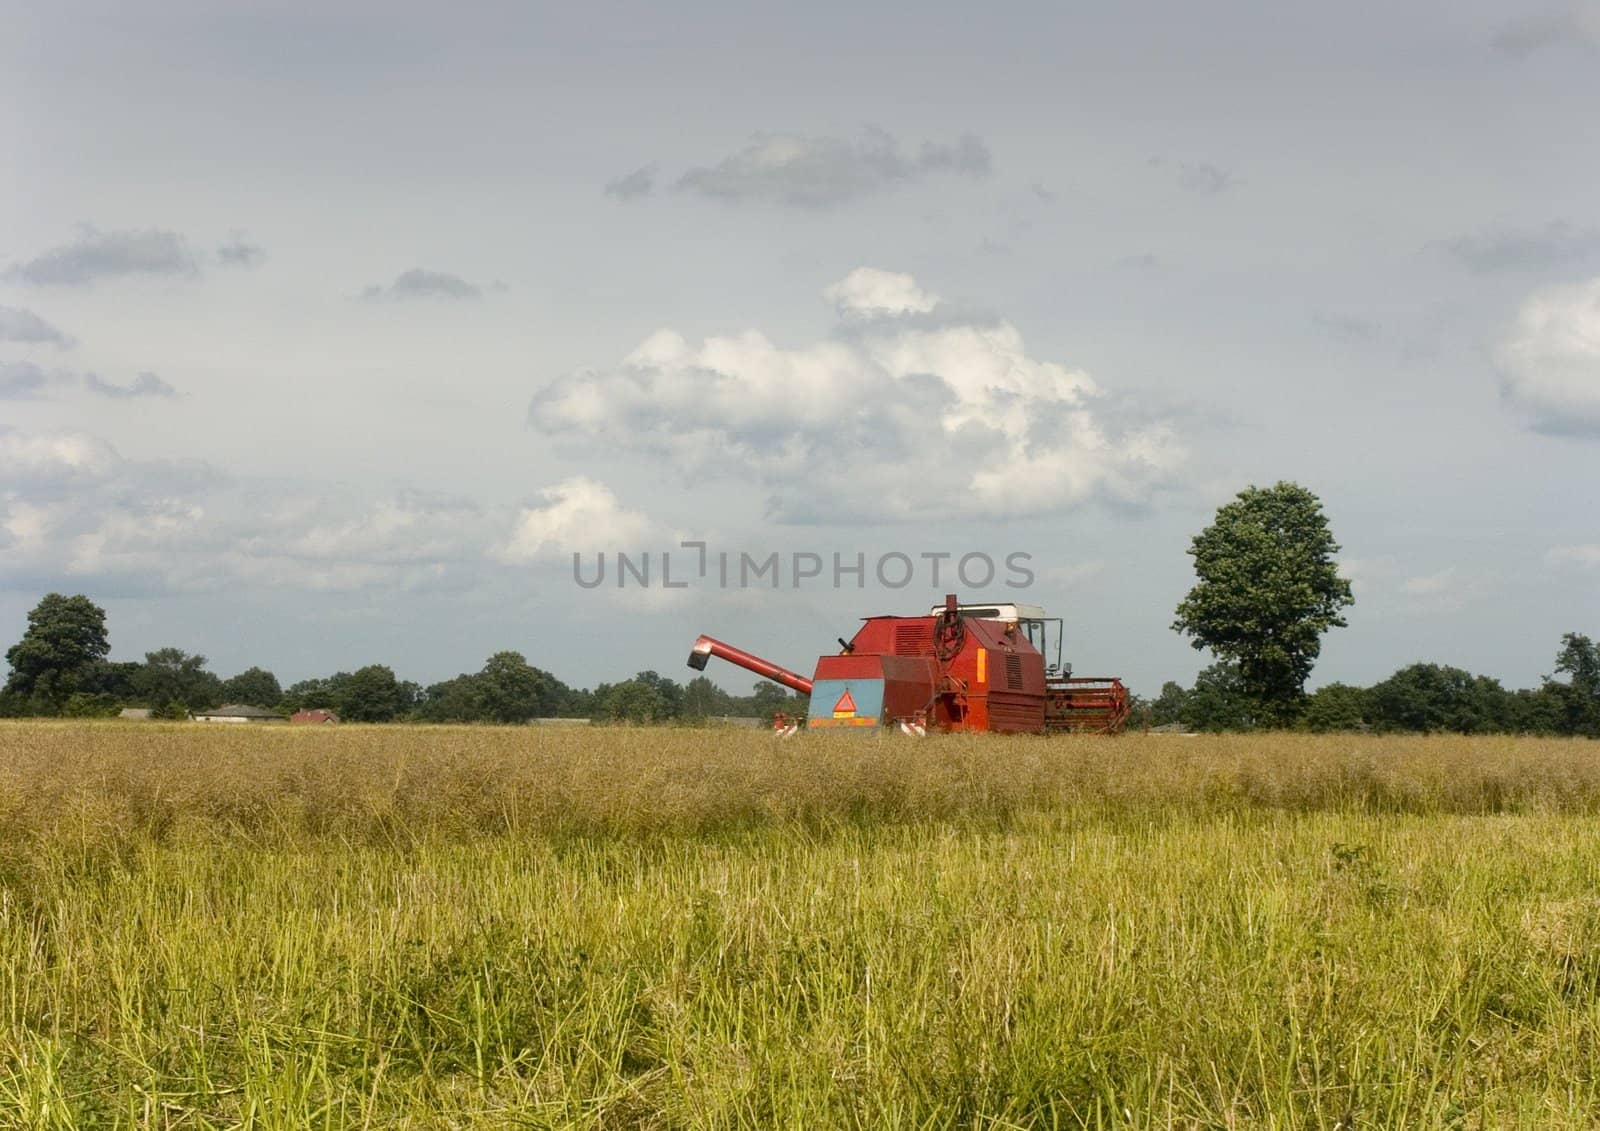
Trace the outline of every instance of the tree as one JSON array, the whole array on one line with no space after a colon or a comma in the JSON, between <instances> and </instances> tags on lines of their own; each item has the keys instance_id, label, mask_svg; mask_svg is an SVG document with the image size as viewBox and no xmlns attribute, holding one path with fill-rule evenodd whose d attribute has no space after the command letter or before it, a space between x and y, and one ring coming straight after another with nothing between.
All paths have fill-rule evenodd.
<instances>
[{"instance_id":1,"label":"tree","mask_svg":"<svg viewBox=\"0 0 1600 1131\"><path fill-rule=\"evenodd\" d=\"M1237 667L1231 663L1219 662L1204 669L1197 675L1194 688L1185 695L1180 721L1190 729L1210 732L1250 730L1255 724L1256 700L1250 694Z\"/></svg>"},{"instance_id":2,"label":"tree","mask_svg":"<svg viewBox=\"0 0 1600 1131\"><path fill-rule=\"evenodd\" d=\"M1364 688L1336 682L1322 687L1308 697L1300 723L1312 732L1348 731L1362 729L1366 724L1368 693Z\"/></svg>"},{"instance_id":3,"label":"tree","mask_svg":"<svg viewBox=\"0 0 1600 1131\"><path fill-rule=\"evenodd\" d=\"M339 715L347 721L366 722L389 722L413 706L416 697L415 686L398 681L392 669L384 665L369 665L350 673L339 673L332 677Z\"/></svg>"},{"instance_id":4,"label":"tree","mask_svg":"<svg viewBox=\"0 0 1600 1131\"><path fill-rule=\"evenodd\" d=\"M1559 691L1552 690L1553 685L1546 685L1536 689L1519 689L1508 696L1508 717L1509 729L1517 733L1550 735L1563 733L1565 729L1564 707Z\"/></svg>"},{"instance_id":5,"label":"tree","mask_svg":"<svg viewBox=\"0 0 1600 1131\"><path fill-rule=\"evenodd\" d=\"M1333 556L1339 551L1315 494L1293 483L1281 482L1270 488L1249 487L1218 510L1214 522L1194 538L1190 550L1198 581L1178 607L1172 629L1192 637L1192 644L1236 665L1245 692L1256 700L1255 717L1269 726L1293 722L1303 705L1304 685L1320 652L1322 633L1346 623L1339 611L1354 603L1349 582L1339 576Z\"/></svg>"},{"instance_id":6,"label":"tree","mask_svg":"<svg viewBox=\"0 0 1600 1131\"><path fill-rule=\"evenodd\" d=\"M655 690L662 700L665 718L675 718L682 714L683 700L683 687L668 677L661 676L651 669L637 673L632 681L645 684Z\"/></svg>"},{"instance_id":7,"label":"tree","mask_svg":"<svg viewBox=\"0 0 1600 1131\"><path fill-rule=\"evenodd\" d=\"M282 701L283 694L280 684L274 674L259 667L252 667L223 682L221 693L223 700L229 703L251 705L264 708L274 708Z\"/></svg>"},{"instance_id":8,"label":"tree","mask_svg":"<svg viewBox=\"0 0 1600 1131\"><path fill-rule=\"evenodd\" d=\"M291 711L321 708L338 708L338 698L331 681L324 678L313 678L295 682L284 692L280 702L282 707Z\"/></svg>"},{"instance_id":9,"label":"tree","mask_svg":"<svg viewBox=\"0 0 1600 1131\"><path fill-rule=\"evenodd\" d=\"M549 676L528 664L523 654L512 651L502 651L490 657L474 680L479 717L499 723L521 723L546 713L545 709L550 698Z\"/></svg>"},{"instance_id":10,"label":"tree","mask_svg":"<svg viewBox=\"0 0 1600 1131\"><path fill-rule=\"evenodd\" d=\"M1513 712L1511 697L1497 681L1450 666L1418 662L1400 670L1370 689L1368 696L1369 721L1379 729L1424 732L1489 733L1509 729Z\"/></svg>"},{"instance_id":11,"label":"tree","mask_svg":"<svg viewBox=\"0 0 1600 1131\"><path fill-rule=\"evenodd\" d=\"M792 693L782 685L763 679L755 683L746 709L749 715L765 719L780 713L790 717L804 717L808 712L809 697Z\"/></svg>"},{"instance_id":12,"label":"tree","mask_svg":"<svg viewBox=\"0 0 1600 1131\"><path fill-rule=\"evenodd\" d=\"M1176 681L1167 681L1162 685L1160 693L1149 705L1151 726L1163 726L1180 722L1187 694L1184 688Z\"/></svg>"},{"instance_id":13,"label":"tree","mask_svg":"<svg viewBox=\"0 0 1600 1131\"><path fill-rule=\"evenodd\" d=\"M188 654L176 647L167 647L146 654L144 665L135 678L134 685L140 696L153 708L178 704L191 712L220 704L222 698L222 684L216 675L205 670L206 658L198 654Z\"/></svg>"},{"instance_id":14,"label":"tree","mask_svg":"<svg viewBox=\"0 0 1600 1131\"><path fill-rule=\"evenodd\" d=\"M120 704L116 698L105 693L80 691L71 695L62 706L61 715L71 718L107 718L117 716Z\"/></svg>"},{"instance_id":15,"label":"tree","mask_svg":"<svg viewBox=\"0 0 1600 1131\"><path fill-rule=\"evenodd\" d=\"M729 708L730 696L705 675L694 677L684 688L682 715L687 718L702 719L712 716L732 714Z\"/></svg>"},{"instance_id":16,"label":"tree","mask_svg":"<svg viewBox=\"0 0 1600 1131\"><path fill-rule=\"evenodd\" d=\"M482 718L483 705L478 686L479 679L477 675L463 674L452 679L431 685L422 694L418 707L419 715L428 722L475 722Z\"/></svg>"},{"instance_id":17,"label":"tree","mask_svg":"<svg viewBox=\"0 0 1600 1131\"><path fill-rule=\"evenodd\" d=\"M58 714L69 697L83 688L86 678L110 651L103 610L81 594L69 597L53 592L44 597L27 616L27 627L21 640L5 653L11 670L4 688L7 698L34 713Z\"/></svg>"},{"instance_id":18,"label":"tree","mask_svg":"<svg viewBox=\"0 0 1600 1131\"><path fill-rule=\"evenodd\" d=\"M597 696L596 691L587 689L576 689L568 688L565 693L558 713L575 718L593 718L596 712Z\"/></svg>"},{"instance_id":19,"label":"tree","mask_svg":"<svg viewBox=\"0 0 1600 1131\"><path fill-rule=\"evenodd\" d=\"M142 663L132 661L118 662L103 660L91 664L86 670L82 679L82 685L88 692L108 696L119 701L138 699L137 678L143 667Z\"/></svg>"},{"instance_id":20,"label":"tree","mask_svg":"<svg viewBox=\"0 0 1600 1131\"><path fill-rule=\"evenodd\" d=\"M605 688L596 690L598 702L593 717L602 721L648 724L663 721L669 718L668 705L657 688L650 683L635 679Z\"/></svg>"},{"instance_id":21,"label":"tree","mask_svg":"<svg viewBox=\"0 0 1600 1131\"><path fill-rule=\"evenodd\" d=\"M1565 681L1558 680L1553 676L1545 677L1545 690L1556 700L1559 712L1559 726L1563 733L1600 738L1600 644L1581 634L1569 633L1562 637L1562 647L1557 656L1556 671L1567 676Z\"/></svg>"}]
</instances>

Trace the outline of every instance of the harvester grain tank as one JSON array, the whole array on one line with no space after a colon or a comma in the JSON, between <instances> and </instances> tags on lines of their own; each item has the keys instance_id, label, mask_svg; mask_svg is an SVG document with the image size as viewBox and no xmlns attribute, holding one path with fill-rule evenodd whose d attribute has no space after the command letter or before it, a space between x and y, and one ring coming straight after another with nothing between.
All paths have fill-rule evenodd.
<instances>
[{"instance_id":1,"label":"harvester grain tank","mask_svg":"<svg viewBox=\"0 0 1600 1131\"><path fill-rule=\"evenodd\" d=\"M870 616L837 654L820 656L810 679L712 637L700 635L689 654L688 665L701 671L713 655L810 697L807 729L860 731L889 726L917 734L928 729L1009 733L1056 731L1118 732L1127 724L1128 695L1120 679L1076 677L1061 662L1061 622L1034 606L1005 603L963 606L953 594L926 616ZM1048 663L1045 652L1054 650L1054 661Z\"/></svg>"}]
</instances>

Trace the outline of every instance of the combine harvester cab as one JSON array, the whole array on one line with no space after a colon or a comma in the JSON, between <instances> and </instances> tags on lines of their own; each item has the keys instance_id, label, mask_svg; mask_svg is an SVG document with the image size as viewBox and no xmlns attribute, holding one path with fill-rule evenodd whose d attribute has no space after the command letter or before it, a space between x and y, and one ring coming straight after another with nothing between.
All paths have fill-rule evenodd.
<instances>
[{"instance_id":1,"label":"combine harvester cab","mask_svg":"<svg viewBox=\"0 0 1600 1131\"><path fill-rule=\"evenodd\" d=\"M1042 608L1011 604L961 606L953 594L925 617L870 616L838 654L819 657L811 680L709 636L701 636L690 651L688 666L702 671L713 654L810 697L806 729L875 732L892 727L914 736L929 730L1031 733L1068 730L1113 733L1125 727L1128 712L1127 693L1119 679L1075 679L1060 667L1060 620L1044 617ZM1047 666L1043 652L1054 624L1056 662ZM774 730L784 737L794 733L798 724L780 716Z\"/></svg>"}]
</instances>

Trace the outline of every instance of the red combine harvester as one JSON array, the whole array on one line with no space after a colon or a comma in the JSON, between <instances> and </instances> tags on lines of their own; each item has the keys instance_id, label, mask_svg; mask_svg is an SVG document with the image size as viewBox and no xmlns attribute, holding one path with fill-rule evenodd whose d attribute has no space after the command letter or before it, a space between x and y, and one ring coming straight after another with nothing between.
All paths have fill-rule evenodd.
<instances>
[{"instance_id":1,"label":"red combine harvester","mask_svg":"<svg viewBox=\"0 0 1600 1131\"><path fill-rule=\"evenodd\" d=\"M821 656L810 679L708 636L699 636L688 658L689 666L701 671L714 655L810 697L807 729L864 729L893 727L920 736L928 729L1009 733L1074 732L1115 733L1126 727L1129 709L1127 690L1118 678L1077 678L1061 662L1061 619L1045 617L1040 607L1016 604L962 605L953 594L923 617L870 616L838 654ZM800 724L780 718L774 724L779 733L792 734ZM1047 664L1046 653L1054 651L1054 662Z\"/></svg>"}]
</instances>

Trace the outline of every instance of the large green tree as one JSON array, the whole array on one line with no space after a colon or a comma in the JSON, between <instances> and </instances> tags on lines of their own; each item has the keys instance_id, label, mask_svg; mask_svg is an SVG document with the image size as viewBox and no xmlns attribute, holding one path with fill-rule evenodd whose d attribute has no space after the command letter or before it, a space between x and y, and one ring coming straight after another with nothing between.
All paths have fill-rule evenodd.
<instances>
[{"instance_id":1,"label":"large green tree","mask_svg":"<svg viewBox=\"0 0 1600 1131\"><path fill-rule=\"evenodd\" d=\"M225 702L233 704L243 704L266 708L276 708L284 696L279 681L273 673L259 667L252 667L222 682L221 694Z\"/></svg>"},{"instance_id":2,"label":"large green tree","mask_svg":"<svg viewBox=\"0 0 1600 1131\"><path fill-rule=\"evenodd\" d=\"M5 653L11 669L4 688L5 698L21 713L58 714L72 694L86 689L109 651L104 611L83 595L67 596L53 592L42 599L28 615L24 636Z\"/></svg>"},{"instance_id":3,"label":"large green tree","mask_svg":"<svg viewBox=\"0 0 1600 1131\"><path fill-rule=\"evenodd\" d=\"M1367 692L1368 720L1380 729L1425 732L1486 733L1501 732L1512 728L1513 698L1496 680L1447 665L1418 663L1402 668Z\"/></svg>"},{"instance_id":4,"label":"large green tree","mask_svg":"<svg viewBox=\"0 0 1600 1131\"><path fill-rule=\"evenodd\" d=\"M424 721L440 723L460 723L481 721L483 709L482 697L479 693L479 677L474 674L464 674L429 686L422 693L418 706L418 714Z\"/></svg>"},{"instance_id":5,"label":"large green tree","mask_svg":"<svg viewBox=\"0 0 1600 1131\"><path fill-rule=\"evenodd\" d=\"M345 721L368 722L388 722L413 707L418 691L412 683L399 681L390 667L376 664L362 667L351 673L337 673L331 680L338 712Z\"/></svg>"},{"instance_id":6,"label":"large green tree","mask_svg":"<svg viewBox=\"0 0 1600 1131\"><path fill-rule=\"evenodd\" d=\"M222 702L222 683L216 675L206 670L207 659L202 655L187 653L177 647L168 647L146 653L144 665L134 678L134 686L151 708L168 708L175 705L194 711L216 706Z\"/></svg>"},{"instance_id":7,"label":"large green tree","mask_svg":"<svg viewBox=\"0 0 1600 1131\"><path fill-rule=\"evenodd\" d=\"M546 673L530 665L522 654L514 651L502 651L491 656L475 679L480 718L499 723L520 723L536 717L552 714L555 697L552 678Z\"/></svg>"},{"instance_id":8,"label":"large green tree","mask_svg":"<svg viewBox=\"0 0 1600 1131\"><path fill-rule=\"evenodd\" d=\"M1190 551L1198 581L1177 609L1173 629L1191 637L1195 649L1206 649L1236 666L1245 692L1255 700L1257 722L1284 726L1297 718L1304 700L1304 685L1319 654L1323 633L1346 624L1339 611L1353 603L1349 582L1339 576L1334 556L1339 550L1317 496L1297 484L1281 482L1269 488L1249 487L1218 510L1214 522L1194 538Z\"/></svg>"}]
</instances>

